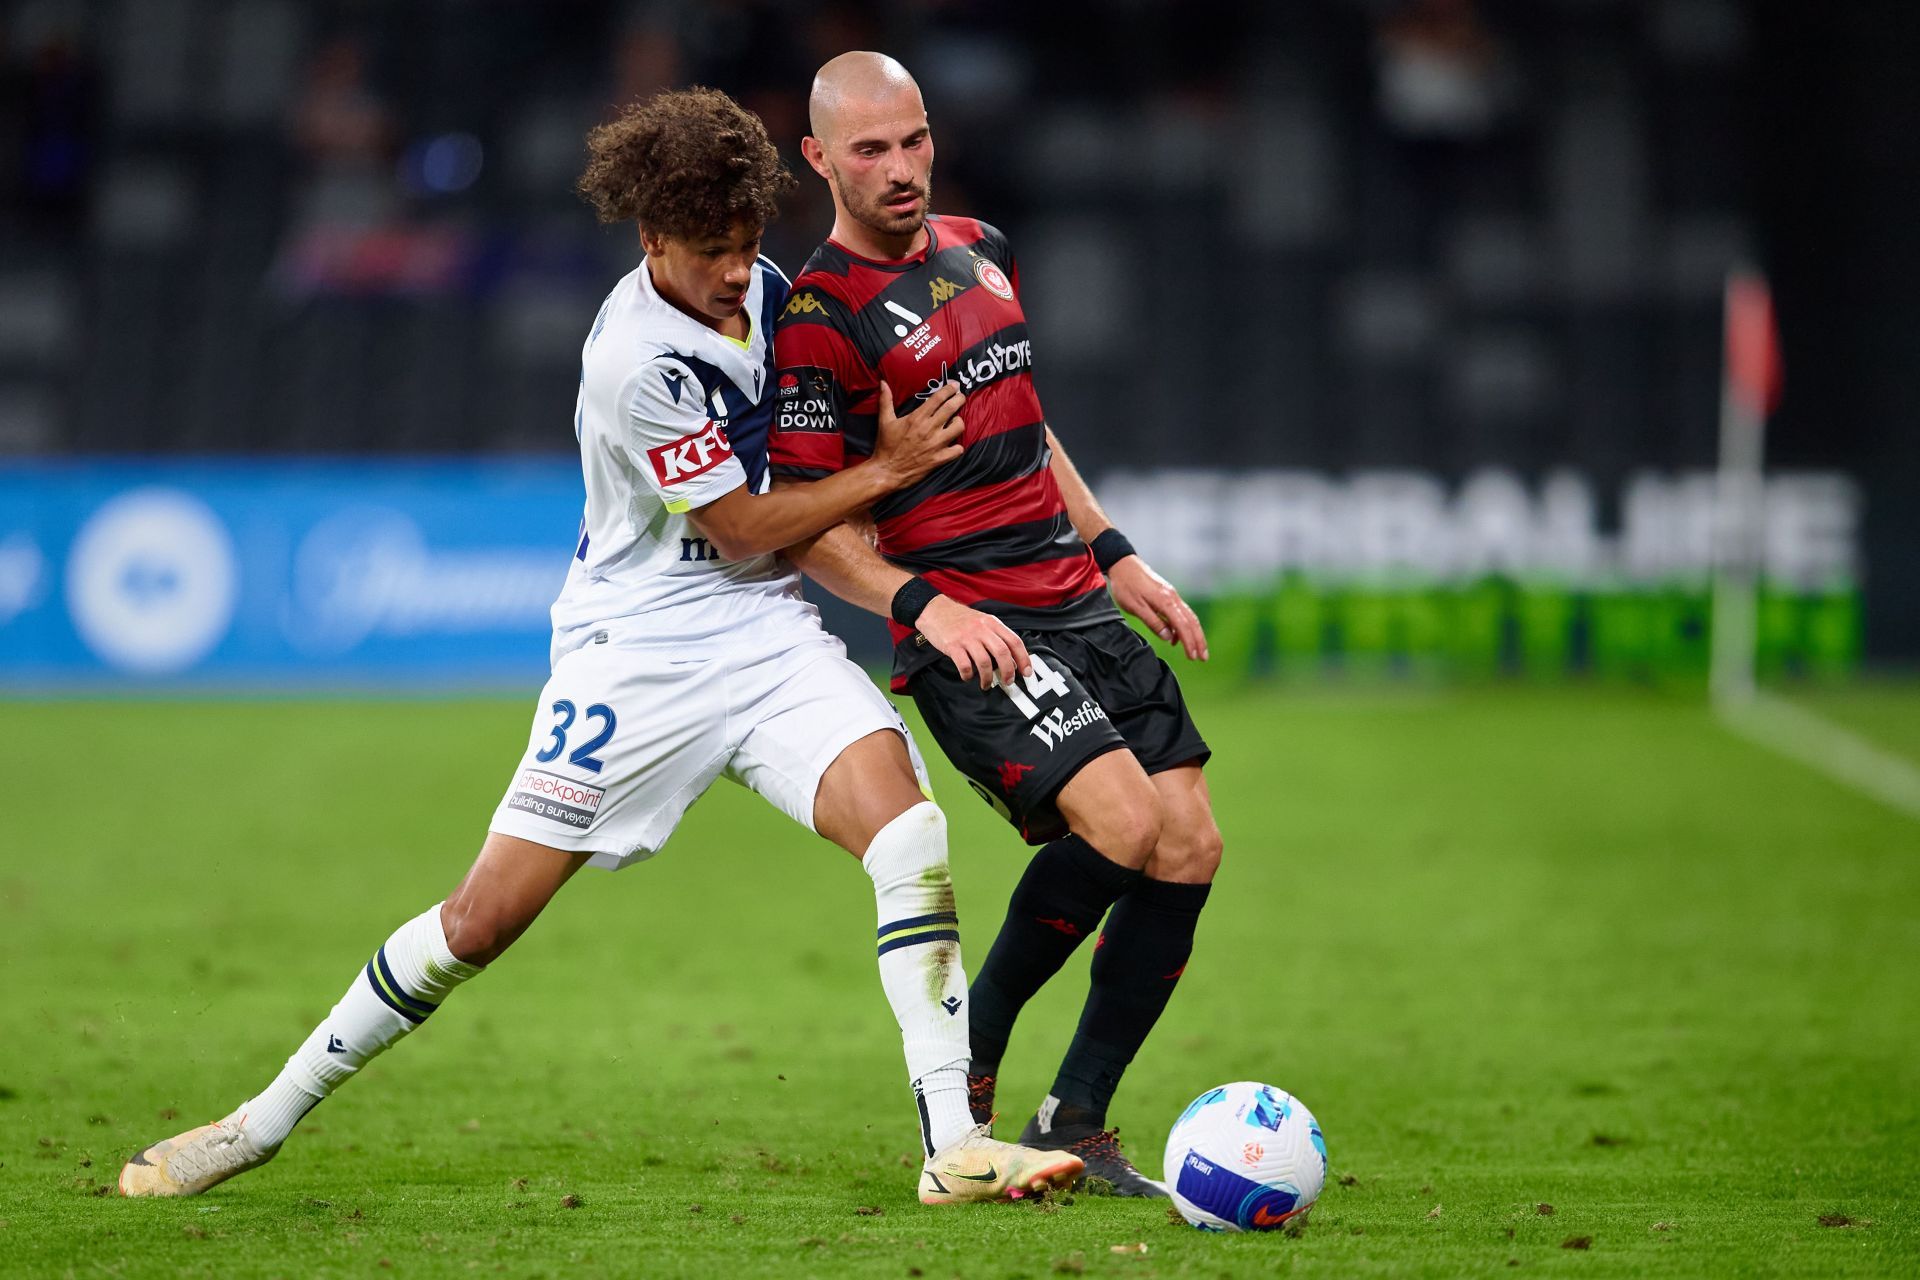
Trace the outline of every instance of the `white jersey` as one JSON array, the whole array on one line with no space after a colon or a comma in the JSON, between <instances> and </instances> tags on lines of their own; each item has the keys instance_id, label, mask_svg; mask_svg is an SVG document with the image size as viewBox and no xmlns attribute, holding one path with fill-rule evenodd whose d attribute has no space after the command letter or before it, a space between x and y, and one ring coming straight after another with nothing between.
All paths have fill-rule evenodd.
<instances>
[{"instance_id":1,"label":"white jersey","mask_svg":"<svg viewBox=\"0 0 1920 1280\"><path fill-rule=\"evenodd\" d=\"M819 613L801 599L798 571L771 553L736 563L721 560L687 515L742 485L759 494L768 487L767 436L772 413L773 323L789 285L776 266L762 258L756 265L744 305L751 329L744 343L727 337L685 315L659 296L644 260L607 297L585 342L575 422L586 492L581 534L564 587L552 608L554 662L598 633L610 631L628 643L679 645L731 634L817 626Z\"/></svg>"}]
</instances>

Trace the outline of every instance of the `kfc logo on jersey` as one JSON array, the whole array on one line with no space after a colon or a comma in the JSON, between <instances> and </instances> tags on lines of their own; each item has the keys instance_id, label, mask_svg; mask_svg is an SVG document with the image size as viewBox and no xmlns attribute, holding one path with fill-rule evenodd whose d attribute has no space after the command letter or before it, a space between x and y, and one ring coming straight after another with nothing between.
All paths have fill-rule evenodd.
<instances>
[{"instance_id":1,"label":"kfc logo on jersey","mask_svg":"<svg viewBox=\"0 0 1920 1280\"><path fill-rule=\"evenodd\" d=\"M1014 297L1013 289L1004 271L996 264L986 258L976 258L973 267L973 272L980 284L1005 301L1012 301Z\"/></svg>"},{"instance_id":2,"label":"kfc logo on jersey","mask_svg":"<svg viewBox=\"0 0 1920 1280\"><path fill-rule=\"evenodd\" d=\"M816 367L799 367L782 370L776 389L776 411L774 427L775 432L832 432L837 430L831 395L833 380L829 371Z\"/></svg>"},{"instance_id":3,"label":"kfc logo on jersey","mask_svg":"<svg viewBox=\"0 0 1920 1280\"><path fill-rule=\"evenodd\" d=\"M706 473L732 455L732 449L722 425L710 420L703 429L671 443L648 450L648 457L662 486L684 482Z\"/></svg>"}]
</instances>

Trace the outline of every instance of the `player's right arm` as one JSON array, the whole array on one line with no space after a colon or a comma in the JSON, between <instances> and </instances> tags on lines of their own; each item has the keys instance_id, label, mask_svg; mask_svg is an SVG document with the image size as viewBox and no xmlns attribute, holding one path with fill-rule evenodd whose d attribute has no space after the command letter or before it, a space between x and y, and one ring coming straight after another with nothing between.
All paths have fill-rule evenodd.
<instances>
[{"instance_id":1,"label":"player's right arm","mask_svg":"<svg viewBox=\"0 0 1920 1280\"><path fill-rule=\"evenodd\" d=\"M962 451L958 440L965 423L956 415L963 399L957 387L944 387L906 419L895 419L888 408L874 459L886 463L871 477L848 473L837 485L816 487L816 491L754 496L723 429L706 414L704 398L688 367L669 356L648 362L626 386L626 447L631 462L671 512L685 513L725 560L740 560L767 553L824 530L895 489L915 481Z\"/></svg>"},{"instance_id":2,"label":"player's right arm","mask_svg":"<svg viewBox=\"0 0 1920 1280\"><path fill-rule=\"evenodd\" d=\"M882 558L861 530L847 522L788 548L783 554L809 577L837 597L883 617L890 617L893 598L913 575ZM995 675L1004 683L1019 675L1031 675L1031 660L1020 637L997 618L940 594L929 603L913 625L929 644L954 662L962 678L979 679L984 688ZM812 487L809 483L777 480L774 493ZM866 463L841 475L862 470Z\"/></svg>"},{"instance_id":3,"label":"player's right arm","mask_svg":"<svg viewBox=\"0 0 1920 1280\"><path fill-rule=\"evenodd\" d=\"M957 414L965 399L956 384L946 383L906 418L895 418L890 395L882 391L875 452L868 465L843 471L815 484L785 487L757 496L743 485L689 512L692 523L726 560L741 560L772 552L817 534L867 507L888 493L918 481L936 467L961 455L964 422ZM876 466L876 475L861 474Z\"/></svg>"},{"instance_id":4,"label":"player's right arm","mask_svg":"<svg viewBox=\"0 0 1920 1280\"><path fill-rule=\"evenodd\" d=\"M875 407L891 405L891 391L848 334L851 317L838 297L802 277L778 322L774 338L777 373L776 411L769 437L769 457L778 493L828 484L873 465L861 459L867 438L876 438ZM912 575L881 558L864 531L844 524L788 547L784 554L814 580L841 599L891 619L893 597ZM1031 662L1019 637L996 618L941 595L926 606L913 625L935 649L953 661L963 678L978 678L982 684L1031 672Z\"/></svg>"}]
</instances>

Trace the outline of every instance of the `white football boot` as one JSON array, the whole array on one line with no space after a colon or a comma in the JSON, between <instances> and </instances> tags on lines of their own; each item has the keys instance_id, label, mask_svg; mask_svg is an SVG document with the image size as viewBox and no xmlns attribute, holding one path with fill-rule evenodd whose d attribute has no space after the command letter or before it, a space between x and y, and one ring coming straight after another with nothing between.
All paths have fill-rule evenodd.
<instances>
[{"instance_id":1,"label":"white football boot","mask_svg":"<svg viewBox=\"0 0 1920 1280\"><path fill-rule=\"evenodd\" d=\"M921 1174L919 1199L929 1205L1018 1199L1070 1186L1084 1170L1084 1161L1070 1152L1040 1150L995 1140L984 1123L926 1160Z\"/></svg>"},{"instance_id":2,"label":"white football boot","mask_svg":"<svg viewBox=\"0 0 1920 1280\"><path fill-rule=\"evenodd\" d=\"M126 1196L172 1197L197 1195L233 1176L264 1164L277 1153L278 1148L262 1149L244 1132L241 1115L196 1128L152 1145L135 1155L124 1167L119 1178L119 1191Z\"/></svg>"}]
</instances>

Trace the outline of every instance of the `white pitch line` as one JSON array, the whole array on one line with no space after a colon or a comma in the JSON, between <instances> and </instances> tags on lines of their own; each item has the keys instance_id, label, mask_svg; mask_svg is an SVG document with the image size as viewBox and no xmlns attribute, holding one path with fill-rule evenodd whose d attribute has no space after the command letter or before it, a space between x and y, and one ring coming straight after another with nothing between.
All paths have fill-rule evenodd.
<instances>
[{"instance_id":1,"label":"white pitch line","mask_svg":"<svg viewBox=\"0 0 1920 1280\"><path fill-rule=\"evenodd\" d=\"M1876 746L1860 736L1811 711L1780 698L1756 691L1745 700L1720 702L1717 709L1727 726L1755 743L1779 753L1916 819L1920 819L1920 766Z\"/></svg>"}]
</instances>

